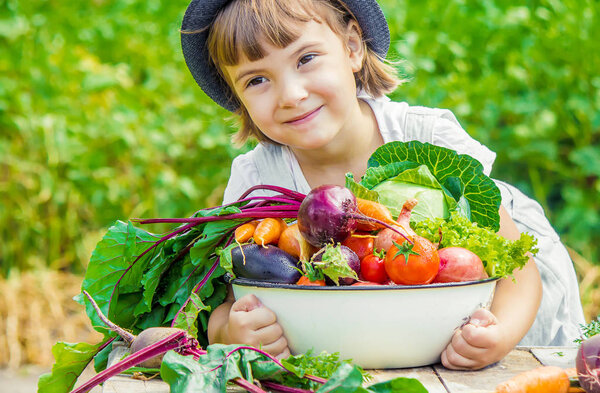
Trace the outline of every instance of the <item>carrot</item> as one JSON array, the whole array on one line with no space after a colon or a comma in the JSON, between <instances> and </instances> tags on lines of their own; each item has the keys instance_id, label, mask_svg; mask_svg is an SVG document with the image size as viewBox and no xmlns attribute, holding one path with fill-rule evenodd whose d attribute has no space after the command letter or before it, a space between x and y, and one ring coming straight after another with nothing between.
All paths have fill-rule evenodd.
<instances>
[{"instance_id":1,"label":"carrot","mask_svg":"<svg viewBox=\"0 0 600 393\"><path fill-rule=\"evenodd\" d=\"M570 380L571 385L569 389L568 388L568 393L586 393L584 389L579 386L578 375L578 373L575 367L571 368L565 370Z\"/></svg>"},{"instance_id":2,"label":"carrot","mask_svg":"<svg viewBox=\"0 0 600 393\"><path fill-rule=\"evenodd\" d=\"M293 256L299 259L300 253L300 245L298 240L301 235L298 228L298 224L294 223L286 228L281 234L277 244L278 247Z\"/></svg>"},{"instance_id":3,"label":"carrot","mask_svg":"<svg viewBox=\"0 0 600 393\"><path fill-rule=\"evenodd\" d=\"M364 199L360 198L356 198L358 209L361 213L368 217L372 218L377 219L391 225L396 225L397 223L393 218L388 208L382 204L378 202ZM381 227L381 226L373 223L359 222L359 229L370 231L374 230Z\"/></svg>"},{"instance_id":4,"label":"carrot","mask_svg":"<svg viewBox=\"0 0 600 393\"><path fill-rule=\"evenodd\" d=\"M296 285L313 286L326 286L325 280L323 279L319 279L312 281L306 276L301 276L299 280L296 283Z\"/></svg>"},{"instance_id":5,"label":"carrot","mask_svg":"<svg viewBox=\"0 0 600 393\"><path fill-rule=\"evenodd\" d=\"M519 374L507 381L500 383L496 388L495 393L567 393L570 386L569 376L565 370L559 367L551 366L543 366Z\"/></svg>"},{"instance_id":6,"label":"carrot","mask_svg":"<svg viewBox=\"0 0 600 393\"><path fill-rule=\"evenodd\" d=\"M254 220L253 221L243 224L236 228L234 235L236 242L240 243L244 243L254 236L253 235L258 224L258 221Z\"/></svg>"},{"instance_id":7,"label":"carrot","mask_svg":"<svg viewBox=\"0 0 600 393\"><path fill-rule=\"evenodd\" d=\"M254 232L253 237L255 243L264 246L268 244L276 244L279 239L281 234L287 226L284 220L280 218L272 218L268 217L259 222Z\"/></svg>"},{"instance_id":8,"label":"carrot","mask_svg":"<svg viewBox=\"0 0 600 393\"><path fill-rule=\"evenodd\" d=\"M304 238L300 232L297 223L290 225L282 232L277 244L278 247L293 256L300 259L302 261L308 261L313 254L317 251L315 247L309 244Z\"/></svg>"}]
</instances>

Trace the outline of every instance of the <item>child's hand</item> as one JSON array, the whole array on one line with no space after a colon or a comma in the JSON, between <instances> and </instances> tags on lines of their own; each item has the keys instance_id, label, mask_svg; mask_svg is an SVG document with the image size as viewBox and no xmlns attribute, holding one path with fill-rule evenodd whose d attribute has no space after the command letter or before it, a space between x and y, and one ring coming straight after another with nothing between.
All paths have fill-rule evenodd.
<instances>
[{"instance_id":1,"label":"child's hand","mask_svg":"<svg viewBox=\"0 0 600 393\"><path fill-rule=\"evenodd\" d=\"M255 296L250 294L243 297L234 302L230 310L227 331L230 343L238 343L253 346L261 349L270 354L279 358L287 358L290 354L286 338L283 335L283 330L277 322L275 314L269 309L263 306Z\"/></svg>"},{"instance_id":2,"label":"child's hand","mask_svg":"<svg viewBox=\"0 0 600 393\"><path fill-rule=\"evenodd\" d=\"M472 370L479 369L502 359L512 348L506 348L506 341L504 338L504 333L501 325L496 318L490 311L483 309L478 309L471 316L470 321L461 328L455 332L450 343L443 352L441 356L441 360L444 367L451 369L468 369Z\"/></svg>"}]
</instances>

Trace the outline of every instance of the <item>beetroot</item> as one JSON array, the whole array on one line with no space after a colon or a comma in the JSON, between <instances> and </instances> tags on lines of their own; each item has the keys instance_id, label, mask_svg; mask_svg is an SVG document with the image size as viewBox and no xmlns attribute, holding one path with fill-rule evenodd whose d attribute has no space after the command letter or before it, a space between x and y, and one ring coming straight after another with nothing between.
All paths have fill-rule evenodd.
<instances>
[{"instance_id":1,"label":"beetroot","mask_svg":"<svg viewBox=\"0 0 600 393\"><path fill-rule=\"evenodd\" d=\"M600 333L599 335L595 335L582 341L578 350L576 358L576 368L580 385L587 393L600 393Z\"/></svg>"},{"instance_id":2,"label":"beetroot","mask_svg":"<svg viewBox=\"0 0 600 393\"><path fill-rule=\"evenodd\" d=\"M347 238L352 231L356 229L357 225L356 215L358 211L354 194L348 188L332 185L323 185L312 190L304 199L298 211L298 223L300 232L309 243L317 247L321 247L328 243L336 243L341 242Z\"/></svg>"},{"instance_id":3,"label":"beetroot","mask_svg":"<svg viewBox=\"0 0 600 393\"><path fill-rule=\"evenodd\" d=\"M328 245L316 253L315 253L311 262L314 267L323 272L325 280L328 285L350 285L356 282L360 271L360 261L356 253L346 246L340 245L334 246Z\"/></svg>"},{"instance_id":4,"label":"beetroot","mask_svg":"<svg viewBox=\"0 0 600 393\"><path fill-rule=\"evenodd\" d=\"M452 282L470 281L479 280L487 277L482 261L476 254L467 249L460 247L448 247L437 250L440 258L440 267L438 273L433 281L441 283Z\"/></svg>"},{"instance_id":5,"label":"beetroot","mask_svg":"<svg viewBox=\"0 0 600 393\"><path fill-rule=\"evenodd\" d=\"M303 200L298 210L298 226L301 233L310 244L316 247L321 247L331 243L335 244L344 241L358 226L358 221L376 223L397 232L402 236L406 238L404 234L383 221L365 215L358 210L356 198L352 192L347 188L335 185L322 185L311 190Z\"/></svg>"}]
</instances>

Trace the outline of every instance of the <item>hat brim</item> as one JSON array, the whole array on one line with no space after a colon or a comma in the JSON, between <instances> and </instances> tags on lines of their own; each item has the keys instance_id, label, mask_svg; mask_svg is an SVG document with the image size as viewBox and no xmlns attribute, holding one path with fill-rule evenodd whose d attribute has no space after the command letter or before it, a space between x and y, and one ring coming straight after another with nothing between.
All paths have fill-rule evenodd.
<instances>
[{"instance_id":1,"label":"hat brim","mask_svg":"<svg viewBox=\"0 0 600 393\"><path fill-rule=\"evenodd\" d=\"M206 43L208 38L210 24L213 22L220 9L232 0L192 0L186 11L182 23L181 44L185 61L195 81L206 94L219 105L232 112L236 111L239 107L239 103L232 93L226 82L220 75L210 59ZM343 2L354 16L361 27L364 38L371 49L382 58L386 57L390 42L389 30L384 14L375 0L344 0Z\"/></svg>"}]
</instances>

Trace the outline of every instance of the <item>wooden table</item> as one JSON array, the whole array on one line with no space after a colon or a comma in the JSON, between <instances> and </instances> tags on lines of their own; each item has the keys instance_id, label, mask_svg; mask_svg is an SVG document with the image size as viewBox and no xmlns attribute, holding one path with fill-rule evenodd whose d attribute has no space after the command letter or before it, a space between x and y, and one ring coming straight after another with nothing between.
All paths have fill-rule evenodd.
<instances>
[{"instance_id":1,"label":"wooden table","mask_svg":"<svg viewBox=\"0 0 600 393\"><path fill-rule=\"evenodd\" d=\"M430 393L493 392L497 384L508 379L517 374L544 365L551 365L566 368L574 367L576 352L576 347L517 347L502 361L478 371L457 371L449 370L438 364L431 366L407 369L368 370L373 377L372 383L384 381L400 376L404 377L417 378L427 389ZM103 393L169 393L169 385L158 379L143 381L123 375L119 375L106 381L103 387ZM239 388L235 388L231 391L240 392ZM121 357L118 352L114 358Z\"/></svg>"}]
</instances>

